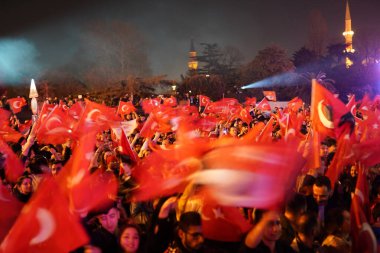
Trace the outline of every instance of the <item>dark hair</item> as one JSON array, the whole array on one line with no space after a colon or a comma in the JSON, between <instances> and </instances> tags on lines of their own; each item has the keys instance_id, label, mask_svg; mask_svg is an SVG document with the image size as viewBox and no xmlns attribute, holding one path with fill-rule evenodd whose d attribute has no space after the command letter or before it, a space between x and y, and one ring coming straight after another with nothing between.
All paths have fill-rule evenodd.
<instances>
[{"instance_id":1,"label":"dark hair","mask_svg":"<svg viewBox=\"0 0 380 253\"><path fill-rule=\"evenodd\" d=\"M292 213L292 214L297 215L301 214L301 210L302 211L306 210L306 205L307 207L305 195L304 196L300 194L295 194L286 204L286 208L285 206L286 211Z\"/></svg>"},{"instance_id":2,"label":"dark hair","mask_svg":"<svg viewBox=\"0 0 380 253\"><path fill-rule=\"evenodd\" d=\"M191 226L200 226L202 223L201 219L201 215L197 212L193 211L189 212L186 212L181 215L180 218L178 226L179 228L180 229L186 232L189 228Z\"/></svg>"},{"instance_id":3,"label":"dark hair","mask_svg":"<svg viewBox=\"0 0 380 253\"><path fill-rule=\"evenodd\" d=\"M134 223L127 223L123 225L122 225L119 231L120 231L119 235L118 242L120 242L121 236L126 229L131 228L135 228L138 233L140 240L142 236L142 231L139 225Z\"/></svg>"},{"instance_id":4,"label":"dark hair","mask_svg":"<svg viewBox=\"0 0 380 253\"><path fill-rule=\"evenodd\" d=\"M27 175L22 175L24 176L19 177L16 182L17 187L18 186L21 186L22 182L26 179L30 179L32 182L32 178L31 177Z\"/></svg>"},{"instance_id":5,"label":"dark hair","mask_svg":"<svg viewBox=\"0 0 380 253\"><path fill-rule=\"evenodd\" d=\"M331 190L331 183L330 179L326 176L318 176L315 180L314 186L315 185L319 187L326 186L329 191Z\"/></svg>"},{"instance_id":6,"label":"dark hair","mask_svg":"<svg viewBox=\"0 0 380 253\"><path fill-rule=\"evenodd\" d=\"M305 213L298 217L296 224L296 226L297 232L310 236L312 235L314 230L318 227L318 219L315 213Z\"/></svg>"},{"instance_id":7,"label":"dark hair","mask_svg":"<svg viewBox=\"0 0 380 253\"><path fill-rule=\"evenodd\" d=\"M376 222L376 221L380 216L380 203L376 203L374 207L372 209L372 216L375 222Z\"/></svg>"}]
</instances>

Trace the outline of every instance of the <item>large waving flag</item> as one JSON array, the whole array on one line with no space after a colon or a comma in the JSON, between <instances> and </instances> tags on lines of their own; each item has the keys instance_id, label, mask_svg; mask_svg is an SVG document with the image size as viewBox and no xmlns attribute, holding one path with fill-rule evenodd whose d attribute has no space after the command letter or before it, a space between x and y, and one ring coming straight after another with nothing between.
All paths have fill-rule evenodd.
<instances>
[{"instance_id":1,"label":"large waving flag","mask_svg":"<svg viewBox=\"0 0 380 253\"><path fill-rule=\"evenodd\" d=\"M117 114L124 115L128 114L132 112L135 112L136 110L136 109L132 103L132 102L129 101L129 102L120 101L119 104L117 111Z\"/></svg>"},{"instance_id":2,"label":"large waving flag","mask_svg":"<svg viewBox=\"0 0 380 253\"><path fill-rule=\"evenodd\" d=\"M345 115L352 116L350 112L342 101L335 97L334 95L315 80L313 80L312 87L312 103L311 105L312 127L323 137L329 136L334 138L340 136L340 131L342 130L338 131L342 124L342 120Z\"/></svg>"},{"instance_id":3,"label":"large waving flag","mask_svg":"<svg viewBox=\"0 0 380 253\"><path fill-rule=\"evenodd\" d=\"M211 103L211 99L208 97L204 95L199 95L199 106L206 106Z\"/></svg>"},{"instance_id":4,"label":"large waving flag","mask_svg":"<svg viewBox=\"0 0 380 253\"><path fill-rule=\"evenodd\" d=\"M38 192L36 192L30 201L26 204L12 228L0 246L1 252L24 252L37 253L60 252L69 252L89 242L87 235L79 220L79 217L71 213L69 209L69 202L62 192L60 188L53 179L43 181L40 185Z\"/></svg>"},{"instance_id":5,"label":"large waving flag","mask_svg":"<svg viewBox=\"0 0 380 253\"><path fill-rule=\"evenodd\" d=\"M260 103L256 105L256 108L261 110L262 111L271 111L271 109L270 104L269 104L267 99L264 97Z\"/></svg>"}]
</instances>

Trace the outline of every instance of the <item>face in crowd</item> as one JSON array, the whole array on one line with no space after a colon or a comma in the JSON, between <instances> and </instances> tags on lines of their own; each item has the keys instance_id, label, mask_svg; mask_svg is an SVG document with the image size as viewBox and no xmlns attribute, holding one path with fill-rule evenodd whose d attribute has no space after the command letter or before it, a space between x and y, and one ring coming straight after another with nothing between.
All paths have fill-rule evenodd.
<instances>
[{"instance_id":1,"label":"face in crowd","mask_svg":"<svg viewBox=\"0 0 380 253\"><path fill-rule=\"evenodd\" d=\"M97 217L99 222L104 229L113 234L116 230L120 216L119 210L116 208L111 208L106 214L102 214Z\"/></svg>"},{"instance_id":2,"label":"face in crowd","mask_svg":"<svg viewBox=\"0 0 380 253\"><path fill-rule=\"evenodd\" d=\"M125 253L134 253L138 251L140 240L140 236L138 230L133 226L128 226L122 233L120 239L120 244Z\"/></svg>"},{"instance_id":3,"label":"face in crowd","mask_svg":"<svg viewBox=\"0 0 380 253\"><path fill-rule=\"evenodd\" d=\"M179 236L181 240L183 246L187 249L191 251L195 251L199 250L202 246L204 242L204 237L202 231L202 226L198 226L192 225L186 230L188 231L179 230Z\"/></svg>"},{"instance_id":4,"label":"face in crowd","mask_svg":"<svg viewBox=\"0 0 380 253\"><path fill-rule=\"evenodd\" d=\"M280 239L282 230L282 227L280 221L280 215L277 213L274 217L267 222L265 228L264 227L263 239L264 241L273 242L274 242Z\"/></svg>"},{"instance_id":5,"label":"face in crowd","mask_svg":"<svg viewBox=\"0 0 380 253\"><path fill-rule=\"evenodd\" d=\"M32 182L31 178L27 178L29 177L25 178L24 178L18 187L19 192L26 195L32 192Z\"/></svg>"},{"instance_id":6,"label":"face in crowd","mask_svg":"<svg viewBox=\"0 0 380 253\"><path fill-rule=\"evenodd\" d=\"M330 191L327 186L323 185L322 186L318 186L314 184L313 187L313 196L318 205L326 205L328 201L330 195Z\"/></svg>"}]
</instances>

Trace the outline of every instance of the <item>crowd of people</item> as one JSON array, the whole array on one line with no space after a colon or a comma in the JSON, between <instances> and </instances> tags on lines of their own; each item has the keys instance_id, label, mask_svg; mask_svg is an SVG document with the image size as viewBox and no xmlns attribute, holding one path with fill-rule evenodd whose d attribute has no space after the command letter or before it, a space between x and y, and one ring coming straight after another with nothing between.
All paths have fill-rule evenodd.
<instances>
[{"instance_id":1,"label":"crowd of people","mask_svg":"<svg viewBox=\"0 0 380 253\"><path fill-rule=\"evenodd\" d=\"M283 179L287 184L281 199L256 206L238 205L227 206L203 193L202 183L182 180L180 186L161 188L156 186L159 182L149 179L147 175L156 167L166 171L161 183L167 185L168 175L179 175L169 170L177 168L172 162L183 137L188 140L186 150L203 149L193 139L204 139L213 146L208 151L219 147L213 143L223 140L236 146L254 143L264 143L271 146L286 146L296 142L303 150L293 150L307 160L311 160L313 141L310 136L313 130L310 113L311 109L302 102L295 107L265 109L258 103L246 103L244 107L234 99L222 101L224 109L209 108L210 100L203 104L199 99L167 102L168 97L162 97L145 99L129 96L97 102L90 95L78 98L48 99L41 105L38 119L33 121L26 104L21 111L15 112L5 96L1 101L1 128L0 163L1 188L0 197L1 209L8 208L1 200L14 198L19 205L11 211L11 215L0 218L0 252L84 252L89 253L124 252L128 253L139 252L315 252L375 252L380 241L380 177L376 166L367 166L360 160L347 162L339 171L337 179L333 182L327 173L340 150L339 136L325 136L318 144L319 167L303 162L291 179ZM40 187L47 180L56 180L58 188L67 190L68 210L77 216L86 237L72 248L53 247L48 242L54 233L65 234L71 231L55 231L53 227L43 238L30 236L26 247L12 250L10 240L22 240L16 236L17 219L41 199L40 194L49 194ZM92 175L96 175L101 187L106 187L114 179L118 190L89 190L79 202L91 199L91 207L82 212L77 211L75 195L78 187ZM93 107L90 112L106 108L119 118L117 126L103 123L116 121L104 113L103 122L98 117L94 122L96 132L91 143L83 141L82 137L91 132L87 121L81 126L81 119L88 120L92 116L87 111L91 102ZM61 117L58 124L53 126L45 121L51 118L56 107L74 118L80 126L61 133L60 127L66 126ZM363 109L363 104L367 102L363 99L362 104L356 103L353 117L364 120L363 114L368 110L377 115L377 108L372 100L371 109ZM81 166L86 166L83 177L66 187L69 175L79 175ZM23 167L16 179L11 177L17 165L10 158L12 152ZM253 193L252 199L265 198L265 192ZM92 152L87 160L87 152L75 153L87 146ZM80 113L70 114L70 109L80 105ZM53 130L58 131L61 138L51 138ZM183 114L187 115L179 124L175 119ZM121 109L122 102L129 108L126 112ZM50 104L51 108L45 115L42 111ZM169 159L169 168L160 163ZM296 125L289 131L291 118ZM186 154L181 153L179 160L185 160ZM217 220L219 225L213 225L210 220ZM218 157L222 164L227 157ZM210 213L206 213L206 206L211 207ZM202 159L204 167L207 161Z\"/></svg>"}]
</instances>

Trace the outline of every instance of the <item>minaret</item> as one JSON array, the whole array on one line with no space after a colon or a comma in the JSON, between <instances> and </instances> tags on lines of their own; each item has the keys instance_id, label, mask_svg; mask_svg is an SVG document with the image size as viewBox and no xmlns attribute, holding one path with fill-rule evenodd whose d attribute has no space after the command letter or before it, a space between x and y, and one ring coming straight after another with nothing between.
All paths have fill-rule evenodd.
<instances>
[{"instance_id":1,"label":"minaret","mask_svg":"<svg viewBox=\"0 0 380 253\"><path fill-rule=\"evenodd\" d=\"M351 28L351 18L348 0L347 0L346 5L345 24L345 30L343 34L343 35L345 38L346 50L344 50L348 53L354 53L355 51L353 48L352 40L354 33ZM346 59L346 67L349 68L353 63L347 56Z\"/></svg>"},{"instance_id":2,"label":"minaret","mask_svg":"<svg viewBox=\"0 0 380 253\"><path fill-rule=\"evenodd\" d=\"M190 47L189 56L188 67L189 71L197 71L198 67L197 54L194 47L193 39L192 38Z\"/></svg>"}]
</instances>

